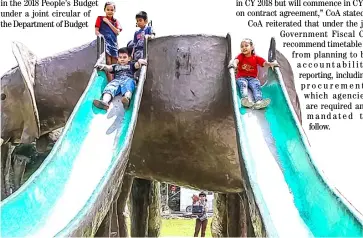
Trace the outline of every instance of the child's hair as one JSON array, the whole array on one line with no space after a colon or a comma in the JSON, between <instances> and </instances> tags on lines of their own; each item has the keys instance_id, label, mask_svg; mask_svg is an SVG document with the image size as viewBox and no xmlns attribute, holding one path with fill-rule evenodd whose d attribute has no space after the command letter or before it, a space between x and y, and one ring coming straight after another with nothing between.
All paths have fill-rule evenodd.
<instances>
[{"instance_id":1,"label":"child's hair","mask_svg":"<svg viewBox=\"0 0 363 238\"><path fill-rule=\"evenodd\" d=\"M241 41L240 46L241 48L244 41L245 42L249 44L250 44L250 45L253 49L252 48L251 54L254 55L255 53L254 45L252 40L248 38L245 38Z\"/></svg>"},{"instance_id":2,"label":"child's hair","mask_svg":"<svg viewBox=\"0 0 363 238\"><path fill-rule=\"evenodd\" d=\"M144 11L139 11L141 12L137 13L135 18L141 18L145 21L148 20L148 16L146 12Z\"/></svg>"},{"instance_id":3,"label":"child's hair","mask_svg":"<svg viewBox=\"0 0 363 238\"><path fill-rule=\"evenodd\" d=\"M120 48L118 51L118 54L128 54L126 55L130 56L129 51L127 48L128 47L122 47L124 48Z\"/></svg>"},{"instance_id":4,"label":"child's hair","mask_svg":"<svg viewBox=\"0 0 363 238\"><path fill-rule=\"evenodd\" d=\"M199 193L199 197L202 196L206 197L206 193L202 191L202 192Z\"/></svg>"},{"instance_id":5,"label":"child's hair","mask_svg":"<svg viewBox=\"0 0 363 238\"><path fill-rule=\"evenodd\" d=\"M114 12L116 10L116 6L114 2L108 1L107 1L104 6L104 10L106 10L106 7L110 5L112 5L114 8Z\"/></svg>"}]
</instances>

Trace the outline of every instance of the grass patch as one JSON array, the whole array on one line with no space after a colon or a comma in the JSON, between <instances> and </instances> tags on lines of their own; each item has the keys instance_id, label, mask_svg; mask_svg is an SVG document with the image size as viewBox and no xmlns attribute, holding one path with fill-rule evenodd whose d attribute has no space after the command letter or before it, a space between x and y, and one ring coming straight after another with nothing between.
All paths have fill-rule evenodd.
<instances>
[{"instance_id":1,"label":"grass patch","mask_svg":"<svg viewBox=\"0 0 363 238\"><path fill-rule=\"evenodd\" d=\"M194 233L195 225L195 219L162 219L162 221L161 232L160 237L193 237ZM208 219L208 223L206 231L206 237L212 237L211 232L211 228L210 226L212 218L211 217ZM128 221L128 228L130 232L130 224ZM200 237L200 232L199 235Z\"/></svg>"},{"instance_id":2,"label":"grass patch","mask_svg":"<svg viewBox=\"0 0 363 238\"><path fill-rule=\"evenodd\" d=\"M160 236L162 237L169 236L182 236L191 237L194 235L195 223L195 219L163 219L162 222L161 232ZM209 218L207 227L206 232L206 237L212 237L210 228L211 218ZM200 237L200 232L199 235Z\"/></svg>"}]
</instances>

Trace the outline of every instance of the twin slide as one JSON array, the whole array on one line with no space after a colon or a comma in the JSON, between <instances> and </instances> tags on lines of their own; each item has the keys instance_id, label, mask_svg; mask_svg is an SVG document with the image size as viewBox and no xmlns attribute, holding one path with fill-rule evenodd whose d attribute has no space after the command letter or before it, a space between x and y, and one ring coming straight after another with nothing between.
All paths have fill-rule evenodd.
<instances>
[{"instance_id":1,"label":"twin slide","mask_svg":"<svg viewBox=\"0 0 363 238\"><path fill-rule=\"evenodd\" d=\"M147 66L142 66L136 91L129 109L124 110L120 98L116 96L107 112L95 108L92 104L93 99L99 98L107 82L105 72L94 70L88 85L70 117L61 136L42 165L21 188L1 203L1 233L2 237L37 236L41 237L66 236L93 236L108 210L122 180L127 164L146 78ZM313 158L309 151L309 146L289 98L280 69L267 71L267 80L262 88L263 96L271 99L270 105L265 109L260 110L246 109L241 106L239 93L236 87L234 70L230 68L229 75L240 161L257 204L268 236L288 236L297 235L305 237L312 236L340 236L359 237L363 236L362 215L347 202L324 177L322 172L315 166ZM270 51L271 55L270 60L274 59L275 44L272 39ZM224 38L226 46L231 44L230 35ZM97 62L104 62L106 55L102 54ZM231 58L231 50L229 46L226 57Z\"/></svg>"}]
</instances>

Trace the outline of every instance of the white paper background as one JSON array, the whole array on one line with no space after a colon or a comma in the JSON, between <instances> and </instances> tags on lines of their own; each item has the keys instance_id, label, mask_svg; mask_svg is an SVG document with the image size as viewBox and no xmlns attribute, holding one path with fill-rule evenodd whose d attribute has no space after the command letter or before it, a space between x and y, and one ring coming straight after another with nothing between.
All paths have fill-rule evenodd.
<instances>
[{"instance_id":1,"label":"white paper background","mask_svg":"<svg viewBox=\"0 0 363 238\"><path fill-rule=\"evenodd\" d=\"M199 33L225 35L230 31L232 35L232 49L235 55L239 53L239 43L242 38L247 37L254 39L257 53L266 59L271 37L276 37L277 47L289 60L294 70L295 80L304 116L306 112L304 108L306 102L299 90L300 86L298 78L298 73L303 71L296 70L295 65L298 60L291 58L292 49L303 53L305 49L287 48L282 48L282 39L279 35L280 30L275 28L247 28L247 21L252 17L235 17L236 10L246 10L246 7L235 7L235 0L185 0L181 1L171 0L151 0L147 1L133 0L117 1L116 17L120 22L123 28L122 33L118 36L120 46L126 45L128 41L132 39L135 29L135 14L141 10L147 11L155 29L157 36L176 34L188 34ZM303 116L304 122L303 126L307 134L314 153L322 168L343 194L363 213L363 191L362 187L363 175L362 141L363 127L362 121L357 118L353 121L335 121L330 123L332 129L328 131L308 131L308 121ZM97 15L104 15L103 9L104 1L100 1L99 7L92 8L92 16L88 18L90 27L82 30L66 28L37 28L24 30L17 28L1 28L0 47L1 56L0 75L17 64L11 52L11 41L19 41L23 43L39 57L44 57L85 43L95 39L94 30L94 23ZM301 28L300 31L321 31L326 30L321 28ZM305 8L280 7L276 10L301 10ZM327 20L340 19L345 22L348 18L339 18L335 17L325 18L321 16L320 20ZM320 70L309 69L309 72L319 72ZM297 18L285 18L284 20L297 20ZM264 17L268 20L281 18ZM350 10L359 9L359 7L351 7ZM307 19L314 20L311 16L301 20ZM267 7L260 10L272 10ZM362 80L355 80L355 82L362 82ZM338 49L329 49L333 52ZM253 17L255 21L259 17ZM7 8L1 6L2 10Z\"/></svg>"}]
</instances>

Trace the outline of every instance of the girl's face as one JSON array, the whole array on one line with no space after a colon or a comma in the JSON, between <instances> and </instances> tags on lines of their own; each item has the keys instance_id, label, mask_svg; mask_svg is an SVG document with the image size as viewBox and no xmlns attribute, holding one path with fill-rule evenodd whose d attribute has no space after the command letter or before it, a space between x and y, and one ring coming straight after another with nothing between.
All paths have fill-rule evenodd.
<instances>
[{"instance_id":1,"label":"girl's face","mask_svg":"<svg viewBox=\"0 0 363 238\"><path fill-rule=\"evenodd\" d=\"M202 201L205 201L205 197L206 196L202 195L200 197L199 195L199 199Z\"/></svg>"},{"instance_id":2,"label":"girl's face","mask_svg":"<svg viewBox=\"0 0 363 238\"><path fill-rule=\"evenodd\" d=\"M115 10L114 5L107 5L105 9L106 16L111 18L112 16L113 18L114 12Z\"/></svg>"},{"instance_id":3,"label":"girl's face","mask_svg":"<svg viewBox=\"0 0 363 238\"><path fill-rule=\"evenodd\" d=\"M241 52L245 55L251 55L253 48L249 42L242 42L241 45Z\"/></svg>"}]
</instances>

